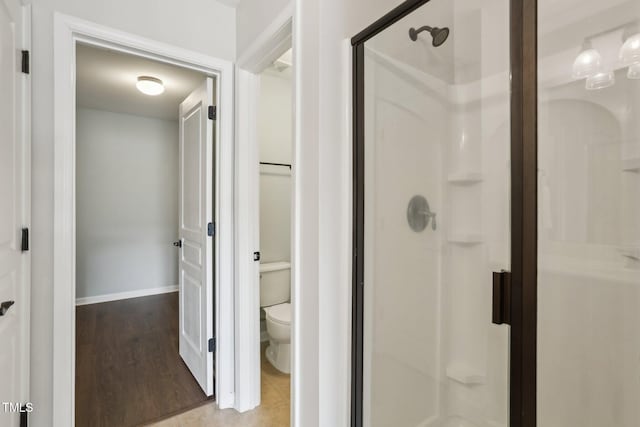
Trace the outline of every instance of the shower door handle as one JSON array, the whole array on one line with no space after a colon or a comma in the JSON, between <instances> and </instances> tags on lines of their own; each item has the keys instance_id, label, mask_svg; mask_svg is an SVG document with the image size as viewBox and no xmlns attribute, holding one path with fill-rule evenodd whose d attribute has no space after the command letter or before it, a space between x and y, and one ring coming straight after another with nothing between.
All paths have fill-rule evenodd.
<instances>
[{"instance_id":1,"label":"shower door handle","mask_svg":"<svg viewBox=\"0 0 640 427\"><path fill-rule=\"evenodd\" d=\"M501 324L511 324L511 273L507 271L503 270L499 272L493 272L493 296L492 319L492 323L500 325Z\"/></svg>"}]
</instances>

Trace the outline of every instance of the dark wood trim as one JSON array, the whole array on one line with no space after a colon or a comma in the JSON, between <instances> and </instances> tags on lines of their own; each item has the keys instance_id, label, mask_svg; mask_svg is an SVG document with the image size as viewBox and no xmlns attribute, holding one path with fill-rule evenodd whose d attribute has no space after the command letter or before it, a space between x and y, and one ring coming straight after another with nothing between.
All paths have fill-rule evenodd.
<instances>
[{"instance_id":1,"label":"dark wood trim","mask_svg":"<svg viewBox=\"0 0 640 427\"><path fill-rule=\"evenodd\" d=\"M523 370L522 357L523 352L522 317L522 248L523 214L522 210L523 200L523 170L522 166L523 152L523 111L522 107L523 97L523 60L522 37L523 5L521 0L511 0L510 21L511 95L511 142L510 146L511 166L511 272L512 276L511 293L510 359L510 381L509 426L520 426L523 412L522 374Z\"/></svg>"},{"instance_id":2,"label":"dark wood trim","mask_svg":"<svg viewBox=\"0 0 640 427\"><path fill-rule=\"evenodd\" d=\"M511 5L512 117L511 163L512 167L512 309L511 344L511 382L510 425L520 427L536 427L537 368L537 159L537 0L511 0Z\"/></svg>"},{"instance_id":3,"label":"dark wood trim","mask_svg":"<svg viewBox=\"0 0 640 427\"><path fill-rule=\"evenodd\" d=\"M352 246L353 250L352 261L353 265L352 294L352 363L351 426L356 427L362 427L363 381L363 344L364 332L363 328L364 316L364 294L364 184L364 103L364 43L355 44L352 57L353 89L353 213L353 235Z\"/></svg>"}]
</instances>

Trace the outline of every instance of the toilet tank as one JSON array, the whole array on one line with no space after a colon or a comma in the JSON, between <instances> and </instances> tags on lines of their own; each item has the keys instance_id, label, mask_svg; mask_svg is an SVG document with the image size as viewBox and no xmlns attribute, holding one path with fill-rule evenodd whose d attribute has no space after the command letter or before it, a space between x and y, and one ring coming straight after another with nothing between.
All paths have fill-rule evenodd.
<instances>
[{"instance_id":1,"label":"toilet tank","mask_svg":"<svg viewBox=\"0 0 640 427\"><path fill-rule=\"evenodd\" d=\"M290 262L273 262L260 264L260 307L270 306L283 303L290 301L290 291L291 287L290 274Z\"/></svg>"}]
</instances>

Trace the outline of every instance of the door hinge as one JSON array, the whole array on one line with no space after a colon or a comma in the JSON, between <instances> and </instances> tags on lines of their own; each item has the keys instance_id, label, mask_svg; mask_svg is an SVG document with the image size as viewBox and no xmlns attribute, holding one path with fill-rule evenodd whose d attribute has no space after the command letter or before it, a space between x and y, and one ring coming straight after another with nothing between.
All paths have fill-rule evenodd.
<instances>
[{"instance_id":1,"label":"door hinge","mask_svg":"<svg viewBox=\"0 0 640 427\"><path fill-rule=\"evenodd\" d=\"M253 256L253 260L256 261L260 261L261 257L261 253L258 251L259 252L254 252Z\"/></svg>"},{"instance_id":2,"label":"door hinge","mask_svg":"<svg viewBox=\"0 0 640 427\"><path fill-rule=\"evenodd\" d=\"M21 69L22 73L29 74L30 74L30 52L27 50L22 50L21 53Z\"/></svg>"},{"instance_id":3,"label":"door hinge","mask_svg":"<svg viewBox=\"0 0 640 427\"><path fill-rule=\"evenodd\" d=\"M217 107L215 106L209 106L208 109L208 118L211 120L217 120Z\"/></svg>"},{"instance_id":4,"label":"door hinge","mask_svg":"<svg viewBox=\"0 0 640 427\"><path fill-rule=\"evenodd\" d=\"M208 351L213 353L216 349L216 339L214 338L210 338L208 342Z\"/></svg>"},{"instance_id":5,"label":"door hinge","mask_svg":"<svg viewBox=\"0 0 640 427\"><path fill-rule=\"evenodd\" d=\"M500 325L501 324L511 324L511 273L507 271L503 270L499 272L493 272L493 296L492 319L492 323Z\"/></svg>"},{"instance_id":6,"label":"door hinge","mask_svg":"<svg viewBox=\"0 0 640 427\"><path fill-rule=\"evenodd\" d=\"M21 252L25 252L29 250L29 229L27 228L22 228L21 233Z\"/></svg>"},{"instance_id":7,"label":"door hinge","mask_svg":"<svg viewBox=\"0 0 640 427\"><path fill-rule=\"evenodd\" d=\"M207 235L210 236L214 236L215 232L215 223L211 222L209 222L207 226Z\"/></svg>"}]
</instances>

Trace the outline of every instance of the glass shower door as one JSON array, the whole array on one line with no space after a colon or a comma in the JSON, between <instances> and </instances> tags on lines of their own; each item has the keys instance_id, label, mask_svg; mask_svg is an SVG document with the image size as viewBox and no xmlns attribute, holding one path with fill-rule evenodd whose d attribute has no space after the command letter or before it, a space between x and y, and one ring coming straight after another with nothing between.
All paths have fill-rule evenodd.
<instances>
[{"instance_id":1,"label":"glass shower door","mask_svg":"<svg viewBox=\"0 0 640 427\"><path fill-rule=\"evenodd\" d=\"M358 183L362 204L362 233L355 245L362 244L362 338L362 425L376 427L491 427L508 425L509 391L509 326L492 324L492 272L510 269L510 53L509 0L454 1L432 0L366 41L363 46L362 117L364 129Z\"/></svg>"},{"instance_id":2,"label":"glass shower door","mask_svg":"<svg viewBox=\"0 0 640 427\"><path fill-rule=\"evenodd\" d=\"M538 218L538 306L537 417L539 426L636 427L640 425L640 7L639 1L538 0L539 87Z\"/></svg>"}]
</instances>

